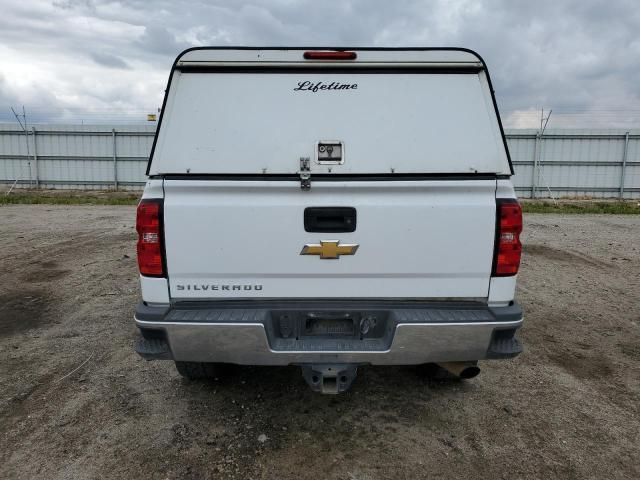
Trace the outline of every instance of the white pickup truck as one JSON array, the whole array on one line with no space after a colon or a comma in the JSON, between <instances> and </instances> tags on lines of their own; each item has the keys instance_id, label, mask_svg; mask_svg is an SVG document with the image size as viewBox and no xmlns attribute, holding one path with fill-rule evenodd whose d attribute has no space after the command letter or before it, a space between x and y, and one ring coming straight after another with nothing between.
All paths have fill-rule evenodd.
<instances>
[{"instance_id":1,"label":"white pickup truck","mask_svg":"<svg viewBox=\"0 0 640 480\"><path fill-rule=\"evenodd\" d=\"M173 64L147 172L149 178L137 211L138 253L142 298L134 317L140 332L135 349L143 358L174 360L180 374L192 378L214 376L224 364L263 365L299 365L312 390L336 394L350 388L360 365L438 365L464 379L478 374L477 360L512 358L523 350L515 335L524 320L514 294L521 253L522 216L510 178L513 172L487 68L480 56L470 50L455 48L279 48L209 47L185 50Z\"/></svg>"}]
</instances>

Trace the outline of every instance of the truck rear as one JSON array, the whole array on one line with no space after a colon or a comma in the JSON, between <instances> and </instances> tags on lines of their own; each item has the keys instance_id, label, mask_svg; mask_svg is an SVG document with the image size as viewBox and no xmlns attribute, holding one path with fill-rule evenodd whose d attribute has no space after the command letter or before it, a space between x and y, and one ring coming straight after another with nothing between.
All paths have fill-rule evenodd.
<instances>
[{"instance_id":1,"label":"truck rear","mask_svg":"<svg viewBox=\"0 0 640 480\"><path fill-rule=\"evenodd\" d=\"M476 374L478 360L512 358L523 349L514 335L522 323L522 311L513 298L520 259L521 213L510 178L513 173L486 65L476 53L462 49L388 49L204 48L183 51L173 65L147 172L149 178L137 211L138 251L142 297L134 319L141 333L135 348L144 358L174 360L180 373L190 378L214 375L222 364L265 365L301 365L304 378L315 391L337 393L349 389L360 365L411 365L436 363L464 378Z\"/></svg>"}]
</instances>

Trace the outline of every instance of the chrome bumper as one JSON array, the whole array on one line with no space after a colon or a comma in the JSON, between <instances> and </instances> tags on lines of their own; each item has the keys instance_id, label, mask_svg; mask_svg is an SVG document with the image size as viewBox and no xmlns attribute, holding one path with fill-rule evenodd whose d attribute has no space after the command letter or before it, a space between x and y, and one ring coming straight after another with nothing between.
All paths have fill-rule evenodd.
<instances>
[{"instance_id":1,"label":"chrome bumper","mask_svg":"<svg viewBox=\"0 0 640 480\"><path fill-rule=\"evenodd\" d=\"M136 324L149 340L142 339L137 348L139 354L148 359L160 358L181 361L230 363L248 365L341 364L404 365L452 361L472 361L493 358L510 358L520 353L521 347L513 333L522 325L522 313L518 306L507 307L504 312L486 307L462 308L458 305L451 305L408 309L401 303L385 311L389 319L387 343L375 342L351 341L340 338L313 339L287 342L274 338L273 327L269 324L273 312L268 308L232 309L182 309L176 313L169 310L155 318L137 313L135 319ZM336 306L329 306L335 312Z\"/></svg>"}]
</instances>

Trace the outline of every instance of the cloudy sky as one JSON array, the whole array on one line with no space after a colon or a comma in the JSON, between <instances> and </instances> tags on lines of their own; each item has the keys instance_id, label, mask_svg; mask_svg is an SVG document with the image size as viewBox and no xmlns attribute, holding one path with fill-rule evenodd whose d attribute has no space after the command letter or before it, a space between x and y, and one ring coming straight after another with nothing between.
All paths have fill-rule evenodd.
<instances>
[{"instance_id":1,"label":"cloudy sky","mask_svg":"<svg viewBox=\"0 0 640 480\"><path fill-rule=\"evenodd\" d=\"M439 46L464 46L478 51L488 63L504 121L509 127L533 127L539 123L540 108L554 109L549 126L640 127L640 6L637 0L543 0L531 1L509 0L349 0L333 1L301 0L239 1L207 0L184 2L165 0L2 0L0 12L0 121L14 121L10 106L26 108L28 118L34 121L101 123L142 121L160 105L171 62L182 49L196 45L236 45Z\"/></svg>"}]
</instances>

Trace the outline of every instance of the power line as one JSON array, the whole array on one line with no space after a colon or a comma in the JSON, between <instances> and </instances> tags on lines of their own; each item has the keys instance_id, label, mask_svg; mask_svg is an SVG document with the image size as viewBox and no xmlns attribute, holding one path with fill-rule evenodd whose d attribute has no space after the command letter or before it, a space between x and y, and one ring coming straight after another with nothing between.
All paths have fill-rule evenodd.
<instances>
[{"instance_id":1,"label":"power line","mask_svg":"<svg viewBox=\"0 0 640 480\"><path fill-rule=\"evenodd\" d=\"M56 123L87 123L106 124L110 123L133 124L148 124L147 115L159 112L157 107L128 107L106 106L87 108L76 106L65 107L39 106L29 106L31 124ZM553 106L553 119L550 123L551 127L560 124L564 127L584 127L597 126L601 128L609 124L616 127L640 128L640 106L603 105L590 107ZM520 126L526 124L533 128L538 128L540 110L524 106L520 108L501 109L501 116L506 127L516 123ZM0 109L0 122L14 122L18 115L15 110L6 110Z\"/></svg>"}]
</instances>

